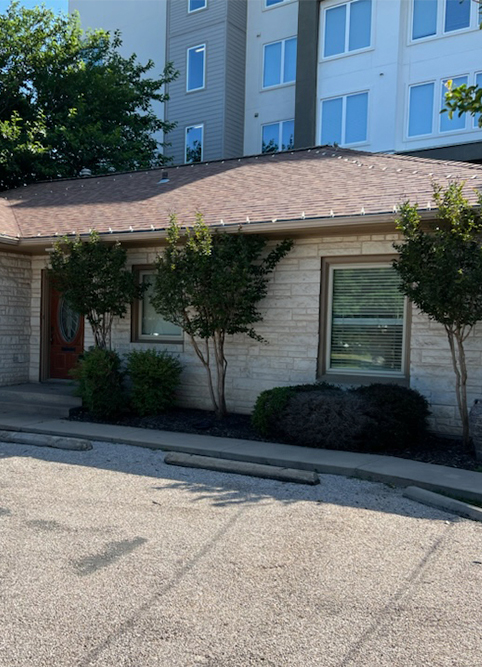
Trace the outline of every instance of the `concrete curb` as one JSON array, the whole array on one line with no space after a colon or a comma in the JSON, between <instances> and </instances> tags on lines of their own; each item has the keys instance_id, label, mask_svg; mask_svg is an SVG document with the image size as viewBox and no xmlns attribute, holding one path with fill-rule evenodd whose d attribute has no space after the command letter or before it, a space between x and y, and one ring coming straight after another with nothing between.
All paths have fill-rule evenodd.
<instances>
[{"instance_id":1,"label":"concrete curb","mask_svg":"<svg viewBox=\"0 0 482 667\"><path fill-rule=\"evenodd\" d=\"M87 451L92 449L92 444L88 441L84 439L53 436L49 435L34 433L6 431L0 431L0 441L17 444L34 446L47 447L76 451Z\"/></svg>"},{"instance_id":2,"label":"concrete curb","mask_svg":"<svg viewBox=\"0 0 482 667\"><path fill-rule=\"evenodd\" d=\"M314 472L268 465L236 461L205 456L177 453L167 453L164 460L165 464L187 467L198 468L234 474L238 474L271 479L279 481L313 485L320 484L319 476Z\"/></svg>"},{"instance_id":3,"label":"concrete curb","mask_svg":"<svg viewBox=\"0 0 482 667\"><path fill-rule=\"evenodd\" d=\"M461 501L441 495L414 486L410 486L405 489L403 496L424 504L433 507L453 513L472 520L482 522L482 509Z\"/></svg>"}]
</instances>

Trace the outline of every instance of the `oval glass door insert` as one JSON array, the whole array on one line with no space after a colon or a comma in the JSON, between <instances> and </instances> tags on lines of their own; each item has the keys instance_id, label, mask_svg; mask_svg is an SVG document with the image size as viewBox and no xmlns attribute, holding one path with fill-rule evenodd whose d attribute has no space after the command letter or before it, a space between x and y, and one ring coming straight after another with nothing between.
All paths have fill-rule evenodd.
<instances>
[{"instance_id":1,"label":"oval glass door insert","mask_svg":"<svg viewBox=\"0 0 482 667\"><path fill-rule=\"evenodd\" d=\"M61 335L65 342L70 342L74 340L79 330L80 324L80 315L71 308L63 297L62 297L59 304L59 326Z\"/></svg>"}]
</instances>

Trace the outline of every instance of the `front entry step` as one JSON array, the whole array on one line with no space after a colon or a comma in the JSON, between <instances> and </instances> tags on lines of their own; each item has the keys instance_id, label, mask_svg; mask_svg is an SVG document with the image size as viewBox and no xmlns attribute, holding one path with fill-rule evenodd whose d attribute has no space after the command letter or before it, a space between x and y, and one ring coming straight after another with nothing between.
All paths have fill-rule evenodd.
<instances>
[{"instance_id":1,"label":"front entry step","mask_svg":"<svg viewBox=\"0 0 482 667\"><path fill-rule=\"evenodd\" d=\"M74 387L70 382L64 383L37 383L0 387L0 413L11 412L29 414L40 414L46 417L68 417L71 408L80 407L82 403L80 398L73 396Z\"/></svg>"}]
</instances>

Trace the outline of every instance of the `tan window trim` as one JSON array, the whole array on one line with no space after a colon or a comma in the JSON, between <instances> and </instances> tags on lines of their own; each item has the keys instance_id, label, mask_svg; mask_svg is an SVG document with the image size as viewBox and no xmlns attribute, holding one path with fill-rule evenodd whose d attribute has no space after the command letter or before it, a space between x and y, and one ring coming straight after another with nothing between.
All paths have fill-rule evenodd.
<instances>
[{"instance_id":1,"label":"tan window trim","mask_svg":"<svg viewBox=\"0 0 482 667\"><path fill-rule=\"evenodd\" d=\"M322 258L320 302L320 327L317 380L343 385L368 384L377 382L398 384L408 386L410 375L410 346L411 324L411 310L410 303L406 301L405 316L404 365L402 370L403 376L392 376L372 374L359 374L354 371L331 373L326 369L326 352L328 340L328 316L329 290L330 282L329 277L330 267L345 264L386 264L397 258L397 254L381 254L379 255L364 255L336 256Z\"/></svg>"}]
</instances>

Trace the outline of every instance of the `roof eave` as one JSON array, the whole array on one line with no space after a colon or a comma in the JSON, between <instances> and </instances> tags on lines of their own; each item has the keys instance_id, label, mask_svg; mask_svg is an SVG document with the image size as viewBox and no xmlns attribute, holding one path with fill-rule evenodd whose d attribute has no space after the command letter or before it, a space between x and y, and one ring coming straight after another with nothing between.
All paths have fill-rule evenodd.
<instances>
[{"instance_id":1,"label":"roof eave","mask_svg":"<svg viewBox=\"0 0 482 667\"><path fill-rule=\"evenodd\" d=\"M240 229L248 233L278 234L283 233L297 234L326 231L345 227L349 233L354 233L358 228L371 226L378 227L383 224L394 225L398 212L383 212L382 213L350 215L346 216L328 216L280 220L276 219L256 222L246 221L226 224L222 223L210 224L209 228L213 230L220 230L230 233L234 233ZM99 236L103 239L110 242L138 243L144 241L148 243L164 240L169 232L167 228L142 230L125 231L99 232ZM26 237L15 240L25 251L46 248L61 239L61 235L49 236ZM434 210L420 211L420 215L423 220L433 219L435 214ZM82 238L88 238L89 232L78 235ZM68 235L69 238L75 238L75 235Z\"/></svg>"}]
</instances>

